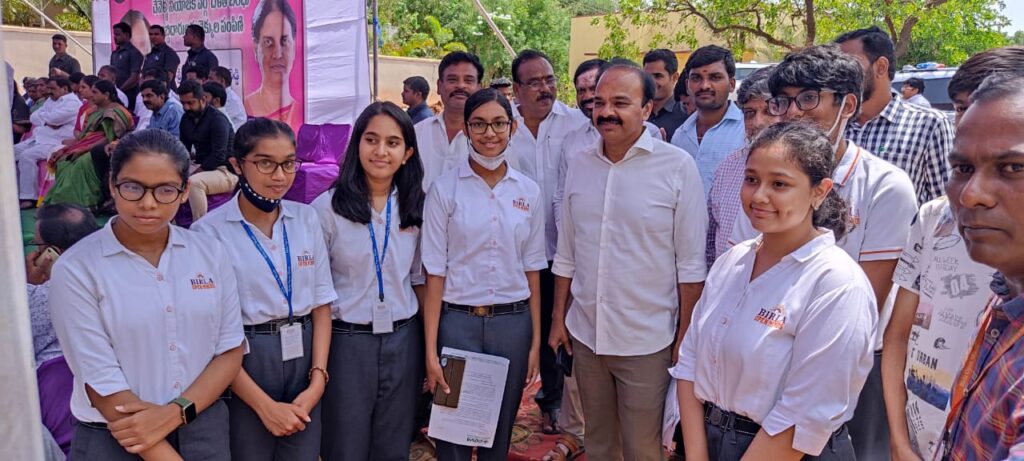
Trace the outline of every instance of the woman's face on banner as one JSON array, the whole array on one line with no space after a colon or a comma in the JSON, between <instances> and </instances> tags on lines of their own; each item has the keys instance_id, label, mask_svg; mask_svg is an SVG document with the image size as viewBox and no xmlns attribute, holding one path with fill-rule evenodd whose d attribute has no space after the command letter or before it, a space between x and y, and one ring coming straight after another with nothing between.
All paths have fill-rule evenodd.
<instances>
[{"instance_id":1,"label":"woman's face on banner","mask_svg":"<svg viewBox=\"0 0 1024 461\"><path fill-rule=\"evenodd\" d=\"M259 34L259 40L256 44L256 56L259 63L263 79L263 85L270 83L277 85L286 85L291 70L295 53L294 31L290 23L280 11L272 11L266 16Z\"/></svg>"}]
</instances>

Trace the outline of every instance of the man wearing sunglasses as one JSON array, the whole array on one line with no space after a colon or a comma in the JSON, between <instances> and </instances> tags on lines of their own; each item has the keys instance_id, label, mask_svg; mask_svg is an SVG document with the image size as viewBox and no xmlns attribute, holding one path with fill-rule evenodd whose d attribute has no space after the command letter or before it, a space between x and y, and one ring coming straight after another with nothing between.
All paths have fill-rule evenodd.
<instances>
[{"instance_id":1,"label":"man wearing sunglasses","mask_svg":"<svg viewBox=\"0 0 1024 461\"><path fill-rule=\"evenodd\" d=\"M769 86L772 96L768 105L769 112L786 120L806 120L825 130L835 150L834 186L847 205L850 217L848 235L836 243L859 263L871 282L881 312L876 330L874 366L861 393L854 416L848 425L858 459L888 459L888 429L881 384L880 365L883 332L892 312L892 275L916 213L917 203L913 185L905 172L867 151L845 138L845 127L859 113L862 100L863 75L862 68L854 58L841 52L836 45L822 45L792 53L783 60L769 79ZM756 233L745 216L741 215L736 221L732 242L740 242L755 237Z\"/></svg>"},{"instance_id":2,"label":"man wearing sunglasses","mask_svg":"<svg viewBox=\"0 0 1024 461\"><path fill-rule=\"evenodd\" d=\"M207 196L234 191L238 178L229 169L227 160L232 149L234 132L230 120L219 110L208 104L201 84L194 81L185 81L180 84L176 91L184 111L180 126L180 139L192 156L194 172L189 176L189 201L194 221L200 219L208 210Z\"/></svg>"}]
</instances>

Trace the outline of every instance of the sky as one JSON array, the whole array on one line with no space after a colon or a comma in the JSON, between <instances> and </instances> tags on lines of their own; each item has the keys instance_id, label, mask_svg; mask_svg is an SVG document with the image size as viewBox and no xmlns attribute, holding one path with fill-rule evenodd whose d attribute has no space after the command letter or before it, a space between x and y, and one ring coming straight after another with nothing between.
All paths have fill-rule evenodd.
<instances>
[{"instance_id":1,"label":"sky","mask_svg":"<svg viewBox=\"0 0 1024 461\"><path fill-rule=\"evenodd\" d=\"M1012 33L1018 30L1024 30L1024 0L1005 0L1005 4L1004 15L1010 19L1011 23L1006 32Z\"/></svg>"}]
</instances>

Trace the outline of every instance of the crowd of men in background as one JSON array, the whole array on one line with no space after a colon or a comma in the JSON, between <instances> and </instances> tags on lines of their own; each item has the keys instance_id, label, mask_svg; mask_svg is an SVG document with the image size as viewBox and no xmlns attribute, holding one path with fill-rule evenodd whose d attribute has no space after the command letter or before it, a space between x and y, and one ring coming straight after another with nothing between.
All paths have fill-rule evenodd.
<instances>
[{"instance_id":1,"label":"crowd of men in background","mask_svg":"<svg viewBox=\"0 0 1024 461\"><path fill-rule=\"evenodd\" d=\"M897 66L892 42L886 32L874 27L845 33L832 43L794 52L780 64L759 70L742 81L734 100L736 68L732 51L712 45L694 50L681 70L674 51L650 50L639 65L652 83L642 120L663 148L694 159L704 196L685 198L707 209L708 228L698 243L708 269L732 246L753 236L739 199L749 144L765 128L782 120L800 119L816 125L828 136L839 161L832 179L850 210L850 230L843 243L871 282L879 310L872 369L855 400L858 406L847 424L857 459L930 459L937 452L951 459L1007 459L1021 450L1019 416L1024 408L1019 379L1024 360L1024 342L1008 331L1024 330L1019 290L1024 272L1016 272L1024 246L1021 174L1024 166L1018 106L1024 99L1024 47L1006 47L980 52L959 67L947 90L956 108L956 122L928 106L921 79L908 79L899 92L891 89ZM39 197L38 167L82 131L82 112L90 105L108 104L101 80L116 86L118 103L134 114L133 129L158 128L175 134L195 156L189 201L195 219L206 212L206 196L234 190L238 179L226 166L234 132L247 118L232 87L233 76L204 45L204 29L192 24L185 36L190 50L184 64L165 43L161 25L149 28L154 50L144 57L130 42L131 27L117 23L113 34L117 49L95 77L82 75L78 62L66 53L67 38L55 34L49 76L23 80L25 97L14 91L14 126L22 208L34 207ZM589 349L576 365L587 370L587 380L563 375L554 350L545 346L541 355L541 388L535 397L544 417L544 432L562 434L548 459L569 459L585 447L591 459L661 459L661 411L670 378L662 361L647 357L667 328L680 341L689 320L668 326L643 321L643 306L603 306L629 310L632 324L591 324L570 318L554 299L558 274L542 270L542 336L572 335ZM598 125L634 122L595 95L606 61L589 59L574 70L575 109L558 100L558 82L549 59L541 52L526 49L513 62L511 79L495 78L489 84L513 101L518 126L508 147L509 164L534 180L543 191L549 268L556 260L567 174L579 164L581 148L603 140ZM425 185L468 159L463 104L483 83L484 71L474 55L455 51L441 61L435 88L444 109L435 115L425 102L432 91L426 79L412 76L403 82L402 102L408 106L425 170ZM623 285L644 286L646 274L596 274L594 280L578 280L596 291ZM678 317L691 313L703 282L679 277ZM621 246L616 261L682 252L677 243L663 247ZM923 398L941 411L936 415L908 422L915 396L945 391L939 402ZM943 357L924 378L909 353L926 355ZM47 214L81 223L85 209L60 207ZM941 344L926 331L942 329L943 316L967 319L943 331ZM969 112L971 96L987 78L994 79L976 101L983 106ZM601 226L626 211L611 209L587 226ZM988 287L994 272L997 299L990 303ZM96 147L109 153L117 138ZM956 378L951 383L935 383L938 375ZM642 203L648 195L637 193L630 200ZM598 308L573 303L576 311ZM978 323L984 340L974 341Z\"/></svg>"}]
</instances>

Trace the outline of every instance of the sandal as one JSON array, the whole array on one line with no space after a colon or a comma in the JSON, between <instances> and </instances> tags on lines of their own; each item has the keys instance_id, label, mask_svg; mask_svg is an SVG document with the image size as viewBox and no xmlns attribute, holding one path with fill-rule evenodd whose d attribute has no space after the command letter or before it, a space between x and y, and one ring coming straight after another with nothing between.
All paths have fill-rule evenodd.
<instances>
[{"instance_id":1,"label":"sandal","mask_svg":"<svg viewBox=\"0 0 1024 461\"><path fill-rule=\"evenodd\" d=\"M564 434L556 441L555 446L550 449L543 457L543 461L570 461L575 459L584 453L584 448L580 439L570 434Z\"/></svg>"},{"instance_id":2,"label":"sandal","mask_svg":"<svg viewBox=\"0 0 1024 461\"><path fill-rule=\"evenodd\" d=\"M35 208L35 201L22 200L19 205L21 210L29 210Z\"/></svg>"},{"instance_id":3,"label":"sandal","mask_svg":"<svg viewBox=\"0 0 1024 461\"><path fill-rule=\"evenodd\" d=\"M550 435L562 434L557 422L560 410L558 409L553 409L553 410L542 412L541 432L545 434Z\"/></svg>"}]
</instances>

